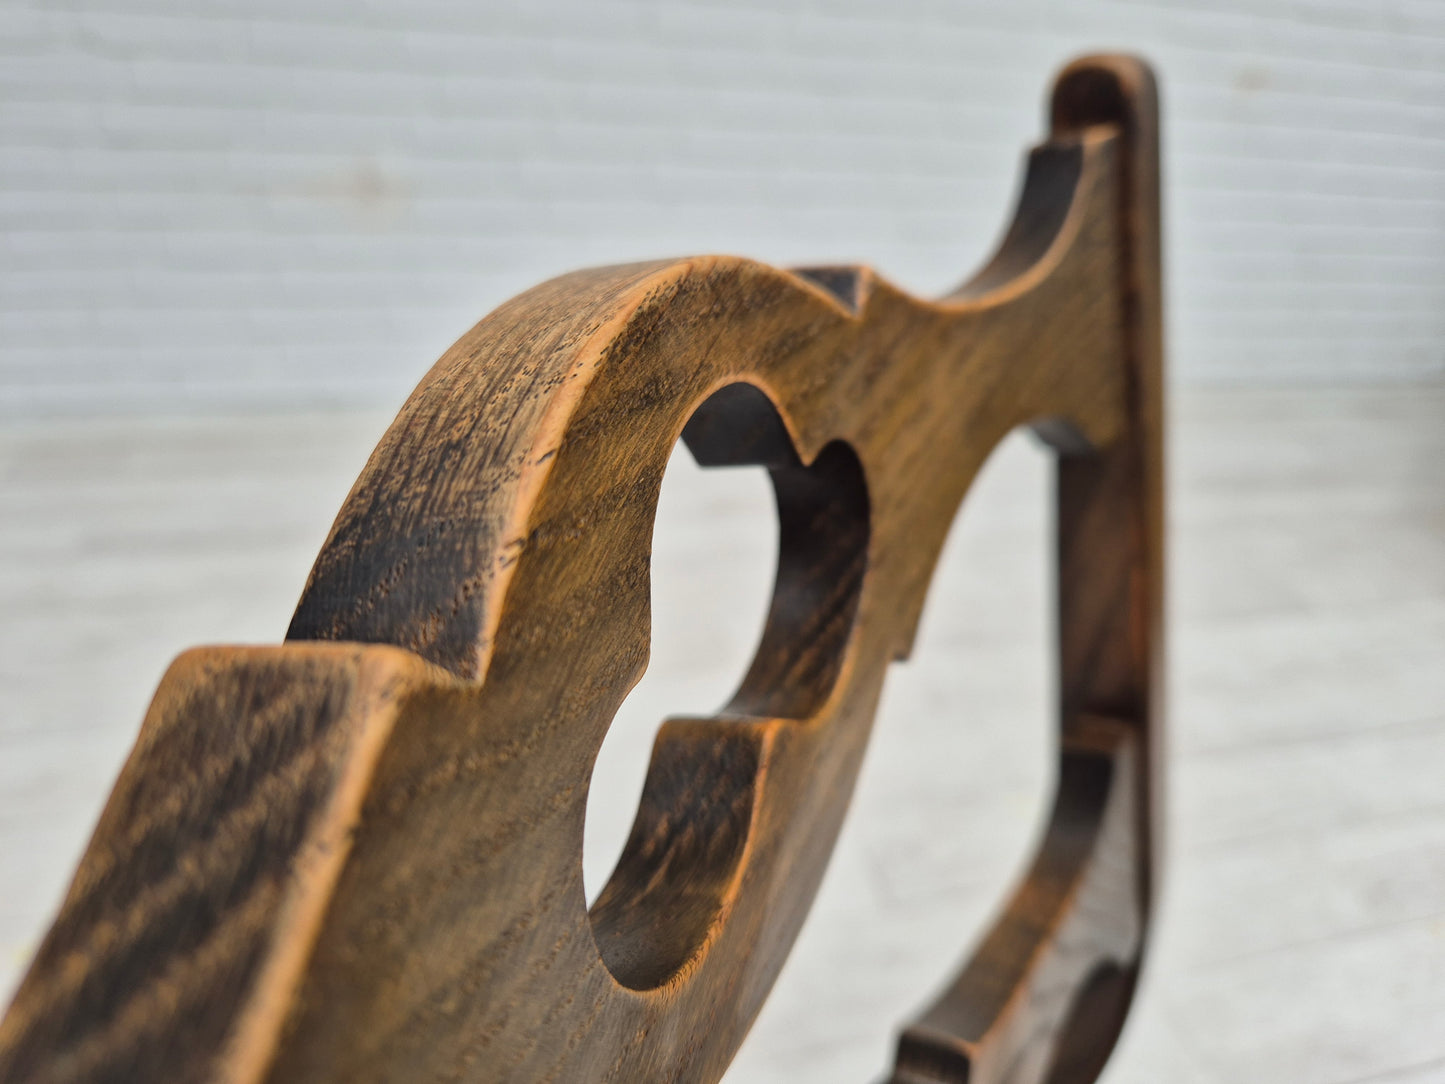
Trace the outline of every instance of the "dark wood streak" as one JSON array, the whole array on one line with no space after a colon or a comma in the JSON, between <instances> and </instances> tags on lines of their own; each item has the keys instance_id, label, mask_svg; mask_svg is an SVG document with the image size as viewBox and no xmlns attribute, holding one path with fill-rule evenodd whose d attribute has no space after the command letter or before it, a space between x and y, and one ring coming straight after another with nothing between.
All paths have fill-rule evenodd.
<instances>
[{"instance_id":1,"label":"dark wood streak","mask_svg":"<svg viewBox=\"0 0 1445 1084\"><path fill-rule=\"evenodd\" d=\"M476 325L426 376L366 465L317 560L283 646L192 651L167 673L58 917L0 1028L0 1080L23 1082L716 1081L762 1005L806 914L840 828L889 663L908 654L933 567L954 514L986 456L1012 428L1029 424L1059 451L1061 768L1053 816L1030 871L958 978L901 1038L895 1082L1075 1083L1094 1079L1124 1019L1141 963L1157 851L1162 506L1157 127L1153 80L1139 62L1105 56L1072 65L1055 86L1052 135L1031 157L1017 215L996 256L956 293L931 304L908 297L863 267L786 271L717 256L580 272L525 292ZM620 864L589 914L581 882L581 835L590 768L615 710L647 665L650 536L662 472L679 437L704 464L763 463L773 480L782 532L775 595L758 652L735 696L712 718L668 720L659 732L639 814Z\"/></svg>"}]
</instances>

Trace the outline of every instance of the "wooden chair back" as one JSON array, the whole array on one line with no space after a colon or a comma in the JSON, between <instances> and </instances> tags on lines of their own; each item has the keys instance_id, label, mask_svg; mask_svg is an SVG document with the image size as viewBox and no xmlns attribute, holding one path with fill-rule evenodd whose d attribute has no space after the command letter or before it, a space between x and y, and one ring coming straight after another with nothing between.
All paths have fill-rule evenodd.
<instances>
[{"instance_id":1,"label":"wooden chair back","mask_svg":"<svg viewBox=\"0 0 1445 1084\"><path fill-rule=\"evenodd\" d=\"M955 512L987 455L1011 429L1028 425L1057 452L1059 762L1053 816L1027 875L954 983L901 1034L893 1082L1088 1082L1098 1073L1124 1020L1142 961L1159 846L1162 444L1158 130L1154 81L1137 60L1094 56L1067 67L1054 86L1049 136L1031 155L1015 219L997 253L976 277L937 302L915 300L860 266L783 271L733 257L672 260L571 273L520 295L480 321L426 375L371 457L335 522L281 645L188 650L167 671L58 915L0 1028L0 1079L17 1084L510 1081L716 1082L756 1017L808 911L844 815L888 666L907 656L932 572ZM781 543L775 591L757 655L732 700L713 717L668 719L660 728L635 824L617 869L589 910L580 856L590 769L612 717L648 660L650 540L661 475L679 437L702 464L764 464L776 490Z\"/></svg>"}]
</instances>

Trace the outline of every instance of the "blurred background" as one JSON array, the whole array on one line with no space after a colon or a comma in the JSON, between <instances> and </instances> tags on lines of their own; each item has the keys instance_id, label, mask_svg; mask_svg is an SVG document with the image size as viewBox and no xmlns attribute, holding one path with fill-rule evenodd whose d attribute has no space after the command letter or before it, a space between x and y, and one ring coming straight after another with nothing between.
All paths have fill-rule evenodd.
<instances>
[{"instance_id":1,"label":"blurred background","mask_svg":"<svg viewBox=\"0 0 1445 1084\"><path fill-rule=\"evenodd\" d=\"M278 639L336 508L399 403L439 353L489 309L537 281L579 266L720 250L780 263L864 262L918 294L942 293L980 263L1008 219L1024 149L1039 137L1051 72L1084 50L1133 50L1153 62L1163 82L1171 427L1171 864L1151 970L1106 1081L1445 1082L1445 215L1445 5L1436 0L1161 0L568 2L0 0L0 997L8 997L52 913L166 662L185 645ZM873 1080L890 1057L893 1029L951 973L1024 862L1051 787L1048 459L1023 436L996 453L952 534L913 660L894 669L845 835L802 939L727 1082ZM766 606L777 534L761 471L700 471L680 452L665 482L654 548L654 664L619 716L595 773L585 868L594 893L621 847L659 718L717 706L745 669Z\"/></svg>"}]
</instances>

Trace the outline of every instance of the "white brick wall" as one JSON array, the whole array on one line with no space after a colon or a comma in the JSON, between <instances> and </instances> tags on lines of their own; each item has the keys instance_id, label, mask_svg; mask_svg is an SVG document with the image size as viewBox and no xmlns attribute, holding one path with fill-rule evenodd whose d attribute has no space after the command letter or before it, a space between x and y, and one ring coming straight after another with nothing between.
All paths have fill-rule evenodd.
<instances>
[{"instance_id":1,"label":"white brick wall","mask_svg":"<svg viewBox=\"0 0 1445 1084\"><path fill-rule=\"evenodd\" d=\"M747 0L454 2L431 0L0 0L0 414L226 405L397 401L451 339L509 294L573 266L700 251L735 251L775 262L866 261L909 288L936 293L963 275L990 248L1011 203L1021 148L1036 137L1049 73L1072 53L1103 47L1142 51L1160 67L1166 90L1171 336L1176 374L1188 380L1309 381L1436 378L1445 375L1445 4L1437 0L1099 0Z\"/></svg>"}]
</instances>

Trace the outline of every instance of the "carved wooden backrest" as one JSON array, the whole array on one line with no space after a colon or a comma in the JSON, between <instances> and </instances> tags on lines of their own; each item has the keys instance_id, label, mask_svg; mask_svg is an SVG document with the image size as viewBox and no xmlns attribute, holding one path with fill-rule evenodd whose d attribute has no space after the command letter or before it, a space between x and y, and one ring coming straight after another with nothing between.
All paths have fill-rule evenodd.
<instances>
[{"instance_id":1,"label":"carved wooden backrest","mask_svg":"<svg viewBox=\"0 0 1445 1084\"><path fill-rule=\"evenodd\" d=\"M1092 1081L1122 1026L1141 963L1158 849L1162 549L1161 340L1157 107L1152 77L1139 61L1100 56L1075 62L1056 81L1048 140L1032 152L1016 217L996 256L974 279L938 302L920 302L854 266L782 271L736 258L684 259L579 272L538 286L485 317L424 378L366 465L315 564L283 645L189 650L167 671L66 898L0 1029L0 1080L18 1082L717 1081L762 1005L811 903L844 815L888 665L907 656L935 561L955 512L986 456L1011 429L1028 424L1057 451L1060 763L1053 816L1027 876L954 984L901 1035L895 1083ZM763 463L775 484L781 539L775 593L756 658L734 697L715 717L668 719L658 734L639 812L621 861L589 912L582 884L583 819L592 764L613 715L648 659L650 538L662 473L679 436L702 464Z\"/></svg>"}]
</instances>

